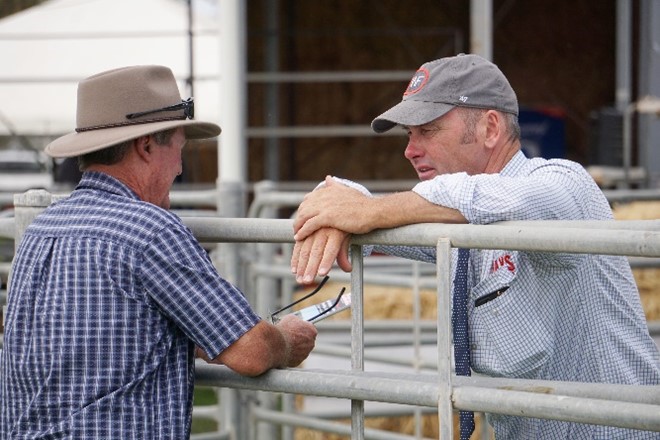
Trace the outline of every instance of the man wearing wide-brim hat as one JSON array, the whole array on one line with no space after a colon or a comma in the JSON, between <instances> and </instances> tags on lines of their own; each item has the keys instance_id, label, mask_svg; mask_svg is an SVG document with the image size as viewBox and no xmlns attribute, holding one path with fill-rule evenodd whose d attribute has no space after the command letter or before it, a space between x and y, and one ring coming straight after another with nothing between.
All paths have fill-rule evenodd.
<instances>
[{"instance_id":1,"label":"man wearing wide-brim hat","mask_svg":"<svg viewBox=\"0 0 660 440\"><path fill-rule=\"evenodd\" d=\"M171 70L160 66L135 66L108 71L83 80L78 87L77 130L52 142L45 150L52 157L77 157L84 175L71 196L49 207L28 227L14 259L0 366L0 438L67 438L178 439L190 436L195 350L208 361L224 364L243 375L258 375L271 368L296 366L305 359L314 346L316 330L312 324L287 316L276 326L259 319L239 290L220 277L203 249L177 216L169 212L169 190L176 176L181 173L181 152L187 139L213 138L221 132L216 124L193 120L193 99L182 100Z\"/></svg>"}]
</instances>

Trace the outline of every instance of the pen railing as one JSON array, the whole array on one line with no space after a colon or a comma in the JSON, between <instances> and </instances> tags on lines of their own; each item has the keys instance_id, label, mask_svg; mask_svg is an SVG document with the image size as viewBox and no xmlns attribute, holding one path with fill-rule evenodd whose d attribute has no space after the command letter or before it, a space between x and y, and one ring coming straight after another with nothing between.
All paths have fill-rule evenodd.
<instances>
[{"instance_id":1,"label":"pen railing","mask_svg":"<svg viewBox=\"0 0 660 440\"><path fill-rule=\"evenodd\" d=\"M570 383L583 394L577 394L565 384L543 381L534 382L474 377L468 382L453 375L451 369L450 319L451 247L532 251L601 254L646 257L660 257L660 221L568 221L512 222L490 225L454 225L432 224L412 225L354 237L352 249L353 270L351 279L352 297L351 371L273 371L257 379L240 378L222 367L200 366L198 376L200 383L243 389L253 389L321 396L350 398L352 402L352 425L350 431L352 439L365 439L363 401L370 400L424 406L437 406L440 420L440 438L453 438L452 411L461 409L530 417L544 418L656 431L660 431L660 386L615 386L620 392L610 394L613 384ZM438 300L438 373L433 380L387 378L364 370L362 279L362 245L436 246L437 250ZM291 242L292 224L291 220L188 218L185 222L201 240L279 242ZM293 423L282 418L281 423Z\"/></svg>"},{"instance_id":2,"label":"pen railing","mask_svg":"<svg viewBox=\"0 0 660 440\"><path fill-rule=\"evenodd\" d=\"M222 432L196 438L258 438L252 421L290 426L307 426L331 432L343 433L356 440L370 438L404 439L412 437L365 428L364 401L395 403L438 410L441 439L453 438L453 412L459 409L614 426L660 432L660 386L643 386L535 381L482 377L463 378L454 376L451 366L450 317L451 247L621 255L648 258L660 258L660 220L642 221L562 222L512 222L489 225L457 225L425 224L378 231L353 238L351 249L353 268L350 278L353 302L351 317L351 370L315 370L297 369L273 370L257 378L242 377L224 367L197 362L197 384L228 389L223 398L234 399L237 406L224 412ZM437 253L437 371L433 374L395 374L364 370L364 263L361 246L374 245L435 246ZM292 243L292 221L276 219L189 217L183 220L201 242L226 243ZM250 399L241 397L240 393L254 391L340 398L351 400L351 426L291 413L280 413L267 407L261 408ZM17 244L26 226L51 200L50 194L38 192L17 197L15 220L0 219L0 232L4 234L12 230Z\"/></svg>"}]
</instances>

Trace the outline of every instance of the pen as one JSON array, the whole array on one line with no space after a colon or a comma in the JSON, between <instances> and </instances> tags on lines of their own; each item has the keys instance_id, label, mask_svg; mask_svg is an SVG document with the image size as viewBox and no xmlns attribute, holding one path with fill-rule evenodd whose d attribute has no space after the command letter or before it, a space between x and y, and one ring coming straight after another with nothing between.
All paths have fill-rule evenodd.
<instances>
[{"instance_id":1,"label":"pen","mask_svg":"<svg viewBox=\"0 0 660 440\"><path fill-rule=\"evenodd\" d=\"M480 297L475 300L475 307L481 306L482 305L493 300L498 297L506 291L509 287L510 286L505 286L495 291Z\"/></svg>"}]
</instances>

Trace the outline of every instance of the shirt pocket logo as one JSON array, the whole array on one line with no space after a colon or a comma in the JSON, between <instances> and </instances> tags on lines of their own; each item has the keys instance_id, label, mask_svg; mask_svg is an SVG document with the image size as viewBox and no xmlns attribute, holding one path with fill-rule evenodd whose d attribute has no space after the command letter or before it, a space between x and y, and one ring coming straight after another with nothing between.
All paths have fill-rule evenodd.
<instances>
[{"instance_id":1,"label":"shirt pocket logo","mask_svg":"<svg viewBox=\"0 0 660 440\"><path fill-rule=\"evenodd\" d=\"M494 259L492 265L491 272L495 272L502 268L507 268L505 269L509 271L515 273L516 271L516 267L515 260L512 254L506 253Z\"/></svg>"}]
</instances>

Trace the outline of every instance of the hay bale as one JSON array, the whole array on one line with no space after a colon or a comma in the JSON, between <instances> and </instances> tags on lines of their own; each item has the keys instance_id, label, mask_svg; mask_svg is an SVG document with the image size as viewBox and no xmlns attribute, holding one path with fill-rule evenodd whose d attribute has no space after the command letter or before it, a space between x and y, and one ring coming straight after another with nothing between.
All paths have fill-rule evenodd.
<instances>
[{"instance_id":1,"label":"hay bale","mask_svg":"<svg viewBox=\"0 0 660 440\"><path fill-rule=\"evenodd\" d=\"M633 201L635 202L621 203L615 203L613 206L613 213L616 220L656 220L660 218L660 201Z\"/></svg>"},{"instance_id":2,"label":"hay bale","mask_svg":"<svg viewBox=\"0 0 660 440\"><path fill-rule=\"evenodd\" d=\"M413 294L411 289L406 287L397 287L373 285L365 284L364 289L363 300L365 305L364 310L364 319L413 319ZM436 291L429 289L420 289L420 315L421 319L435 320L437 315ZM320 292L304 302L296 306L295 310L323 301L336 298L342 287L350 288L350 285L329 281ZM348 313L340 313L326 319L330 320L345 320L350 319ZM295 293L294 298L298 299L312 291L314 287L310 287Z\"/></svg>"},{"instance_id":3,"label":"hay bale","mask_svg":"<svg viewBox=\"0 0 660 440\"><path fill-rule=\"evenodd\" d=\"M639 290L640 298L647 320L660 320L660 268L634 268L633 274ZM613 206L613 211L615 219L620 220L655 220L660 219L660 201L636 201L628 203L618 203Z\"/></svg>"},{"instance_id":4,"label":"hay bale","mask_svg":"<svg viewBox=\"0 0 660 440\"><path fill-rule=\"evenodd\" d=\"M399 417L383 417L365 418L365 427L398 433L412 436L415 435L416 421L414 417L410 416L403 416ZM304 428L295 429L294 440L345 440L350 437L337 434L325 433ZM439 420L437 414L426 414L421 417L421 424L420 429L422 437L428 439L436 439L440 438L439 429ZM475 414L475 430L470 440L481 440L481 424L486 422L481 414ZM458 415L454 414L454 427L455 439L459 438L459 432ZM345 419L336 421L341 423L350 424L350 420ZM494 439L494 435L490 438Z\"/></svg>"}]
</instances>

